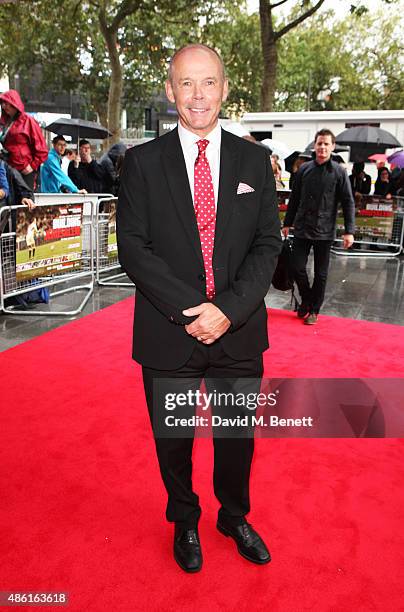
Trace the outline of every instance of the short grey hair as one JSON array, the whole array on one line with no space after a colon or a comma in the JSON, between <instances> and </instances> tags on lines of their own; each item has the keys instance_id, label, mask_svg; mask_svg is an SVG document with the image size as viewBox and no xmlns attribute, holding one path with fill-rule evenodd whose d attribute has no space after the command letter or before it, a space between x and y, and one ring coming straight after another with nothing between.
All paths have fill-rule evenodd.
<instances>
[{"instance_id":1,"label":"short grey hair","mask_svg":"<svg viewBox=\"0 0 404 612\"><path fill-rule=\"evenodd\" d=\"M216 57L220 64L223 81L227 80L226 79L226 72L224 63L220 55L214 48L204 44L200 43L191 43L184 46L175 51L174 55L170 59L168 71L168 79L171 84L173 83L173 74L174 64L177 57L184 51L190 49L199 49L207 51L211 53Z\"/></svg>"}]
</instances>

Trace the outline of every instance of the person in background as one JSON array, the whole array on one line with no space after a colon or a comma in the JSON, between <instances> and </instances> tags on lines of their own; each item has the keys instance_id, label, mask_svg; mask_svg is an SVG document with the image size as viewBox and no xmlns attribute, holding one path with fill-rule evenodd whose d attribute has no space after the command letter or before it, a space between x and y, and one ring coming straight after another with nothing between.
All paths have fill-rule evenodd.
<instances>
[{"instance_id":1,"label":"person in background","mask_svg":"<svg viewBox=\"0 0 404 612\"><path fill-rule=\"evenodd\" d=\"M284 187L281 176L282 176L282 170L281 166L279 162L279 156L277 155L271 155L271 164L273 171L276 185L276 189L283 189Z\"/></svg>"},{"instance_id":2,"label":"person in background","mask_svg":"<svg viewBox=\"0 0 404 612\"><path fill-rule=\"evenodd\" d=\"M31 210L35 209L34 194L30 187L25 182L20 172L0 158L0 206L4 205L8 206L25 205ZM0 222L0 236L9 223L9 231L15 231L16 225L16 209L9 209L7 213L2 215Z\"/></svg>"},{"instance_id":3,"label":"person in background","mask_svg":"<svg viewBox=\"0 0 404 612\"><path fill-rule=\"evenodd\" d=\"M47 159L41 167L41 189L43 193L64 193L68 192L73 193L87 193L85 189L79 189L67 175L63 171L61 167L62 157L66 149L67 145L65 138L61 135L56 135L52 141L53 147L50 151Z\"/></svg>"},{"instance_id":4,"label":"person in background","mask_svg":"<svg viewBox=\"0 0 404 612\"><path fill-rule=\"evenodd\" d=\"M393 183L394 192L396 196L403 197L404 195L404 169L396 168L399 171L396 173L396 177Z\"/></svg>"},{"instance_id":5,"label":"person in background","mask_svg":"<svg viewBox=\"0 0 404 612\"><path fill-rule=\"evenodd\" d=\"M374 195L388 199L391 199L394 194L394 188L391 182L390 178L390 174L389 170L385 167L384 167L379 170L379 174L377 179L375 183Z\"/></svg>"},{"instance_id":6,"label":"person in background","mask_svg":"<svg viewBox=\"0 0 404 612\"><path fill-rule=\"evenodd\" d=\"M301 166L303 164L309 161L310 161L311 157L308 155L304 156L303 154L297 157L293 164L292 171L290 174L289 183L289 189L292 190L296 174Z\"/></svg>"},{"instance_id":7,"label":"person in background","mask_svg":"<svg viewBox=\"0 0 404 612\"><path fill-rule=\"evenodd\" d=\"M104 181L105 175L104 170L96 160L91 157L91 146L89 141L85 139L81 139L79 142L79 153L75 155L75 159L70 162L68 169L68 175L79 190L85 189L89 193L104 193Z\"/></svg>"},{"instance_id":8,"label":"person in background","mask_svg":"<svg viewBox=\"0 0 404 612\"><path fill-rule=\"evenodd\" d=\"M244 139L255 144L259 144L259 143L254 136L250 134L247 134L241 137L244 138Z\"/></svg>"},{"instance_id":9,"label":"person in background","mask_svg":"<svg viewBox=\"0 0 404 612\"><path fill-rule=\"evenodd\" d=\"M104 171L104 187L103 191L106 193L110 193L115 196L118 195L119 182L119 178L117 166L118 160L125 154L127 147L124 143L116 143L102 156L99 162Z\"/></svg>"},{"instance_id":10,"label":"person in background","mask_svg":"<svg viewBox=\"0 0 404 612\"><path fill-rule=\"evenodd\" d=\"M391 164L390 162L390 180L392 184L394 191L395 194L398 188L398 183L402 174L402 169L392 162Z\"/></svg>"},{"instance_id":11,"label":"person in background","mask_svg":"<svg viewBox=\"0 0 404 612\"><path fill-rule=\"evenodd\" d=\"M5 166L5 162L2 161L4 160L0 160L0 206L6 203L5 201L7 197L8 199L9 193L9 184Z\"/></svg>"},{"instance_id":12,"label":"person in background","mask_svg":"<svg viewBox=\"0 0 404 612\"><path fill-rule=\"evenodd\" d=\"M68 168L71 161L74 161L75 157L75 152L74 150L69 148L68 150L67 147L62 157L61 166L63 172L67 175L68 175Z\"/></svg>"},{"instance_id":13,"label":"person in background","mask_svg":"<svg viewBox=\"0 0 404 612\"><path fill-rule=\"evenodd\" d=\"M40 166L47 158L48 154L48 150L40 127L33 117L25 112L23 103L18 92L14 90L9 90L0 95L0 100L2 111L0 119L0 142L7 153L7 160L10 165L18 170L24 177L25 182L33 191L35 188L37 174Z\"/></svg>"},{"instance_id":14,"label":"person in background","mask_svg":"<svg viewBox=\"0 0 404 612\"><path fill-rule=\"evenodd\" d=\"M26 183L21 173L11 166L6 162L2 160L0 164L5 170L9 187L8 202L9 206L18 205L24 205L28 206L29 210L33 210L35 208L34 193L32 189Z\"/></svg>"},{"instance_id":15,"label":"person in background","mask_svg":"<svg viewBox=\"0 0 404 612\"><path fill-rule=\"evenodd\" d=\"M283 184L282 180L282 170L281 166L279 162L279 156L275 154L271 154L271 164L274 175L276 187L277 191L285 188L284 182Z\"/></svg>"},{"instance_id":16,"label":"person in background","mask_svg":"<svg viewBox=\"0 0 404 612\"><path fill-rule=\"evenodd\" d=\"M365 166L364 162L355 162L352 169L352 173L349 178L351 185L352 191L355 197L359 197L362 195L369 195L371 188L371 176L365 173L364 170Z\"/></svg>"},{"instance_id":17,"label":"person in background","mask_svg":"<svg viewBox=\"0 0 404 612\"><path fill-rule=\"evenodd\" d=\"M293 251L292 255L294 275L301 299L297 314L308 325L317 324L318 315L324 300L329 264L331 247L335 237L336 220L338 207L341 203L344 217L345 231L342 237L344 248L349 248L354 242L355 210L351 187L345 169L331 159L331 154L335 147L335 135L328 129L322 129L317 132L314 143L315 159L301 166L296 176L284 221L283 233L286 238L289 233L290 227L294 227ZM306 266L311 248L314 252L314 281L310 287Z\"/></svg>"}]
</instances>

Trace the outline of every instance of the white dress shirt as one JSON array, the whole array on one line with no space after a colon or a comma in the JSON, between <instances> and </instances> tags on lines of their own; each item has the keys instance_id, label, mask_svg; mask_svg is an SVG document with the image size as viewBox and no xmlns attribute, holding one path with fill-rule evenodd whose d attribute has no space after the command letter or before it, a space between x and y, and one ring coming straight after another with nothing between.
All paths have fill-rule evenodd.
<instances>
[{"instance_id":1,"label":"white dress shirt","mask_svg":"<svg viewBox=\"0 0 404 612\"><path fill-rule=\"evenodd\" d=\"M194 170L195 162L198 156L199 151L196 143L202 138L183 127L179 121L178 126L178 133L185 161L193 202L194 200ZM204 138L209 141L206 151L207 159L209 163L213 184L215 200L215 206L217 209L220 167L221 128L219 122L214 129Z\"/></svg>"}]
</instances>

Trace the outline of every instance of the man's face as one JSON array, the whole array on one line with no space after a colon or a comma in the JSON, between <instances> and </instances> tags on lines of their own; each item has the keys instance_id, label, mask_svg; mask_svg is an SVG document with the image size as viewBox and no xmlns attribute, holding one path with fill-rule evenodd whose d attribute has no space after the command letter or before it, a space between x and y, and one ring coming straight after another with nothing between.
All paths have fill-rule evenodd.
<instances>
[{"instance_id":1,"label":"man's face","mask_svg":"<svg viewBox=\"0 0 404 612\"><path fill-rule=\"evenodd\" d=\"M67 144L65 141L61 140L59 140L54 146L54 148L57 152L59 155L63 155L65 151Z\"/></svg>"},{"instance_id":2,"label":"man's face","mask_svg":"<svg viewBox=\"0 0 404 612\"><path fill-rule=\"evenodd\" d=\"M80 156L85 157L91 154L91 148L90 144L84 144L80 146L79 149Z\"/></svg>"},{"instance_id":3,"label":"man's face","mask_svg":"<svg viewBox=\"0 0 404 612\"><path fill-rule=\"evenodd\" d=\"M166 93L169 100L176 104L180 122L182 126L201 137L205 136L216 126L222 102L226 100L228 92L228 82L223 77L221 66L219 61L212 52L198 48L190 48L180 53L175 60L172 72L172 82L166 81Z\"/></svg>"},{"instance_id":4,"label":"man's face","mask_svg":"<svg viewBox=\"0 0 404 612\"><path fill-rule=\"evenodd\" d=\"M321 164L326 162L331 158L331 153L335 148L335 144L332 143L332 139L330 135L321 135L317 137L314 147L316 157L316 161Z\"/></svg>"}]
</instances>

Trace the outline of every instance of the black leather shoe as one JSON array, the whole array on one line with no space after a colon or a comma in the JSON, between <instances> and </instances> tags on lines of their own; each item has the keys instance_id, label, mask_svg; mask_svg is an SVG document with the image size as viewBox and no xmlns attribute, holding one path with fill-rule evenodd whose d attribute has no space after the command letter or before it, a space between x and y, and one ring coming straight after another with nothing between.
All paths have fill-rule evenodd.
<instances>
[{"instance_id":1,"label":"black leather shoe","mask_svg":"<svg viewBox=\"0 0 404 612\"><path fill-rule=\"evenodd\" d=\"M202 555L198 532L197 528L188 529L175 525L174 544L174 557L179 566L186 572L192 573L200 571L202 566Z\"/></svg>"},{"instance_id":2,"label":"black leather shoe","mask_svg":"<svg viewBox=\"0 0 404 612\"><path fill-rule=\"evenodd\" d=\"M310 307L303 303L299 305L297 309L297 316L300 318L305 318L309 313Z\"/></svg>"},{"instance_id":3,"label":"black leather shoe","mask_svg":"<svg viewBox=\"0 0 404 612\"><path fill-rule=\"evenodd\" d=\"M223 535L233 538L237 545L238 551L244 558L254 563L261 564L265 564L271 561L271 556L265 544L262 539L249 523L245 522L240 525L236 526L229 525L219 521L217 523L217 528Z\"/></svg>"}]
</instances>

